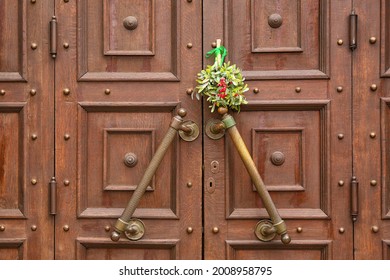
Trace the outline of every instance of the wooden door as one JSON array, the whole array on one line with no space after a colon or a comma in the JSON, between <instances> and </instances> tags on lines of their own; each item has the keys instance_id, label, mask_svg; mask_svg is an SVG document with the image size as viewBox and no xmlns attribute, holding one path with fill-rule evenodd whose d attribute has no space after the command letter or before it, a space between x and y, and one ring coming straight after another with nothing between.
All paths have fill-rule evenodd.
<instances>
[{"instance_id":1,"label":"wooden door","mask_svg":"<svg viewBox=\"0 0 390 280\"><path fill-rule=\"evenodd\" d=\"M390 104L389 93L390 86L389 79L390 75L389 44L389 34L390 5L389 1L376 1L368 3L368 1L354 1L354 7L359 17L358 28L358 47L353 54L353 79L354 83L353 110L354 155L353 160L354 171L359 181L359 198L360 206L358 219L355 225L355 259L390 259L390 225L389 220L390 216L389 183L389 131Z\"/></svg>"},{"instance_id":2,"label":"wooden door","mask_svg":"<svg viewBox=\"0 0 390 280\"><path fill-rule=\"evenodd\" d=\"M247 95L249 103L243 107L241 113L235 115L237 126L250 151L275 204L286 223L292 240L291 244L285 245L277 238L270 242L259 241L254 234L254 228L259 221L268 217L261 200L255 191L243 165L228 136L216 141L204 136L204 199L205 216L204 229L205 259L353 259L353 225L350 213L350 190L349 185L352 175L352 144L351 126L352 116L351 53L348 46L348 16L352 7L352 1L313 1L217 0L204 2L204 51L208 51L216 38L221 38L228 51L228 59L241 68L251 90ZM205 122L219 116L210 114L209 109L204 105ZM211 63L207 59L204 64Z\"/></svg>"},{"instance_id":3,"label":"wooden door","mask_svg":"<svg viewBox=\"0 0 390 280\"><path fill-rule=\"evenodd\" d=\"M54 255L53 217L49 215L48 193L48 183L54 172L54 144L52 135L54 126L53 118L54 108L53 90L54 80L54 64L49 54L47 33L48 23L51 19L53 8L51 1L1 0L0 5L0 155L0 259L52 259Z\"/></svg>"},{"instance_id":4,"label":"wooden door","mask_svg":"<svg viewBox=\"0 0 390 280\"><path fill-rule=\"evenodd\" d=\"M192 99L188 94L195 85L196 72L201 68L202 55L201 42L201 1L128 0L68 1L56 0L56 9L59 27L58 34L60 50L56 62L56 138L56 176L58 184L58 206L60 210L56 218L56 259L200 259L202 255L202 228L201 187L202 141L201 137L193 142L186 142L177 138L168 151L134 215L145 223L146 231L142 240L132 242L123 237L119 242L112 242L110 237L113 226L125 207L154 153L169 127L171 119L180 107L187 109L187 118L201 125L201 103ZM139 162L133 167L128 167L123 163L127 153L135 154ZM124 19L129 26L125 28Z\"/></svg>"}]
</instances>

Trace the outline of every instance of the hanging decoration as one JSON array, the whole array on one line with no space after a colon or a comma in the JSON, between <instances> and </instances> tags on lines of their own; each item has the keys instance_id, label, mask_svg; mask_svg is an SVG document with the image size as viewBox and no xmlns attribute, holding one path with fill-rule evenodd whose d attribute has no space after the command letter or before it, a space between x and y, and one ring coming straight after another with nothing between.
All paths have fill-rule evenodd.
<instances>
[{"instance_id":1,"label":"hanging decoration","mask_svg":"<svg viewBox=\"0 0 390 280\"><path fill-rule=\"evenodd\" d=\"M245 97L244 93L249 90L248 86L244 83L245 79L242 75L241 71L235 64L231 64L230 61L226 63L224 61L227 54L227 51L225 47L221 45L221 40L217 39L217 47L211 50L206 54L206 58L213 56L215 56L215 61L213 65L209 65L199 73L197 75L197 88L196 96L198 100L202 96L206 96L207 100L210 104L211 112L214 112L216 108L222 107L240 112L240 105L248 103Z\"/></svg>"}]
</instances>

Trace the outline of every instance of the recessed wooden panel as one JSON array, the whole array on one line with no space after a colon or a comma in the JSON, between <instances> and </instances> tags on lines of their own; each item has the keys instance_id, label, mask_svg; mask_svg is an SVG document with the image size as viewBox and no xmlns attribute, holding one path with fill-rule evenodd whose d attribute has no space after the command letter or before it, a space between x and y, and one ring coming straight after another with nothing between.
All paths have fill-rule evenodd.
<instances>
[{"instance_id":1,"label":"recessed wooden panel","mask_svg":"<svg viewBox=\"0 0 390 280\"><path fill-rule=\"evenodd\" d=\"M384 260L390 260L390 240L382 240L383 257Z\"/></svg>"},{"instance_id":2,"label":"recessed wooden panel","mask_svg":"<svg viewBox=\"0 0 390 280\"><path fill-rule=\"evenodd\" d=\"M293 1L289 0L276 1L258 0L251 0L251 6L252 48L252 52L302 52L301 44L301 0L296 0Z\"/></svg>"},{"instance_id":3,"label":"recessed wooden panel","mask_svg":"<svg viewBox=\"0 0 390 280\"><path fill-rule=\"evenodd\" d=\"M26 1L20 0L5 0L0 2L0 42L1 40L0 49L0 81L24 81L26 77Z\"/></svg>"},{"instance_id":4,"label":"recessed wooden panel","mask_svg":"<svg viewBox=\"0 0 390 280\"><path fill-rule=\"evenodd\" d=\"M180 1L130 0L132 1L116 0L83 1L78 0L78 76L80 81L178 81L180 74L180 47L180 29L177 24L180 16ZM138 24L137 28L133 30L126 29L123 24L123 19L129 16L136 17Z\"/></svg>"},{"instance_id":5,"label":"recessed wooden panel","mask_svg":"<svg viewBox=\"0 0 390 280\"><path fill-rule=\"evenodd\" d=\"M165 260L176 259L176 253L178 240L142 240L135 242L129 242L125 241L113 242L111 240L95 238L93 239L77 239L77 259L90 260Z\"/></svg>"},{"instance_id":6,"label":"recessed wooden panel","mask_svg":"<svg viewBox=\"0 0 390 280\"><path fill-rule=\"evenodd\" d=\"M20 260L24 259L23 254L23 249L24 239L0 239L0 260Z\"/></svg>"},{"instance_id":7,"label":"recessed wooden panel","mask_svg":"<svg viewBox=\"0 0 390 280\"><path fill-rule=\"evenodd\" d=\"M261 103L248 105L236 118L237 124L243 138L251 152L261 175L281 216L285 218L309 218L326 219L329 215L329 185L327 156L328 130L327 100L323 103L293 104ZM229 138L226 138L226 159L227 169L225 181L228 187L227 198L227 217L233 219L267 217L267 213L259 196L253 189L252 183L240 158ZM282 165L276 165L270 161L274 152L282 152L286 160Z\"/></svg>"},{"instance_id":8,"label":"recessed wooden panel","mask_svg":"<svg viewBox=\"0 0 390 280\"><path fill-rule=\"evenodd\" d=\"M0 218L24 218L24 169L24 143L24 107L25 103L1 103L0 106L0 188Z\"/></svg>"},{"instance_id":9,"label":"recessed wooden panel","mask_svg":"<svg viewBox=\"0 0 390 280\"><path fill-rule=\"evenodd\" d=\"M79 110L79 144L78 189L79 217L118 217L122 212L136 186L141 179L153 155L156 143L160 143L169 127L170 122L177 104L164 103L147 105L143 104L111 103L80 103ZM154 191L145 193L134 216L142 217L177 218L177 176L176 163L178 155L177 147L178 143L176 139L168 150L155 175L155 180L151 181ZM137 166L130 168L123 164L124 157L129 151L139 156Z\"/></svg>"},{"instance_id":10,"label":"recessed wooden panel","mask_svg":"<svg viewBox=\"0 0 390 280\"><path fill-rule=\"evenodd\" d=\"M104 53L107 55L154 55L154 31L155 33L154 16L155 12L154 5L154 0L104 0ZM132 19L137 25L135 29L129 30L124 27L123 22L127 17L133 17Z\"/></svg>"},{"instance_id":11,"label":"recessed wooden panel","mask_svg":"<svg viewBox=\"0 0 390 280\"><path fill-rule=\"evenodd\" d=\"M390 180L390 143L385 139L389 139L390 135L390 129L389 125L390 119L390 98L381 98L381 139L382 147L381 145L382 151L382 189L382 217L386 219L390 219L390 188L389 184Z\"/></svg>"},{"instance_id":12,"label":"recessed wooden panel","mask_svg":"<svg viewBox=\"0 0 390 280\"><path fill-rule=\"evenodd\" d=\"M224 5L225 12L224 29L224 43L229 51L229 59L243 69L243 74L247 80L272 79L328 79L329 62L328 33L329 17L328 13L329 1L322 0L312 1L289 1L285 0L281 1L249 0L241 1L225 0ZM281 26L273 29L269 24L269 17L276 14L280 15L283 21Z\"/></svg>"},{"instance_id":13,"label":"recessed wooden panel","mask_svg":"<svg viewBox=\"0 0 390 280\"><path fill-rule=\"evenodd\" d=\"M234 260L287 260L292 258L295 260L326 260L331 256L332 242L328 240L297 240L292 242L287 246L279 242L273 242L271 243L255 241L232 241L226 240L227 252L227 259Z\"/></svg>"},{"instance_id":14,"label":"recessed wooden panel","mask_svg":"<svg viewBox=\"0 0 390 280\"><path fill-rule=\"evenodd\" d=\"M263 129L252 129L252 157L269 191L303 191L305 187L304 184L305 170L304 157L307 156L304 149L306 140L304 136L304 128L284 127L273 129L274 128ZM273 176L276 174L283 174L283 176Z\"/></svg>"},{"instance_id":15,"label":"recessed wooden panel","mask_svg":"<svg viewBox=\"0 0 390 280\"><path fill-rule=\"evenodd\" d=\"M382 77L390 77L390 31L388 27L390 24L390 2L388 1L382 0L381 3L381 41L380 39L381 45L381 57L380 61L381 67L381 71Z\"/></svg>"},{"instance_id":16,"label":"recessed wooden panel","mask_svg":"<svg viewBox=\"0 0 390 280\"><path fill-rule=\"evenodd\" d=\"M117 191L124 191L135 190L155 151L155 129L150 129L134 128L130 129L122 128L109 128L104 130L104 140L103 144L104 148L103 161L103 184L104 190ZM128 166L125 162L125 158L127 154L133 154L136 161L135 166ZM151 183L147 188L147 192L155 189L155 176Z\"/></svg>"}]
</instances>

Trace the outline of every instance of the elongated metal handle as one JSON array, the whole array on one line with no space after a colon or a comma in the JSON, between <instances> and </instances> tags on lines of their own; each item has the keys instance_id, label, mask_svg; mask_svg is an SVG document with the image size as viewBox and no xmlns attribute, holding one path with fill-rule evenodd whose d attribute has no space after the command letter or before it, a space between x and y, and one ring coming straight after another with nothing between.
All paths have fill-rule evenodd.
<instances>
[{"instance_id":1,"label":"elongated metal handle","mask_svg":"<svg viewBox=\"0 0 390 280\"><path fill-rule=\"evenodd\" d=\"M184 135L190 136L195 132L194 126L198 127L193 123L191 123L191 127L186 126L183 117L187 116L186 110L179 108L178 115L173 117L169 128L165 136L156 151L144 174L139 183L121 216L117 221L115 225L115 228L111 235L111 239L114 241L119 241L121 233L126 232L126 236L130 235L135 232L134 229L134 220L130 225L129 223L135 210L145 191L160 164L170 145L174 139L178 131L184 131ZM142 228L142 223L137 222L137 227ZM138 230L137 234L139 234Z\"/></svg>"},{"instance_id":2,"label":"elongated metal handle","mask_svg":"<svg viewBox=\"0 0 390 280\"><path fill-rule=\"evenodd\" d=\"M290 243L291 239L287 232L287 228L284 221L281 218L263 181L251 156L236 126L236 123L232 115L227 114L227 109L223 110L218 110L219 114L223 114L222 121L224 125L224 129L228 132L230 136L232 141L236 148L255 186L257 191L260 196L267 211L272 221L272 225L273 229L268 229L269 225L263 225L268 228L261 228L260 230L261 234L270 235L274 234L275 232L280 235L281 235L281 239L284 244ZM218 126L221 127L220 123ZM217 127L213 128L216 129Z\"/></svg>"}]
</instances>

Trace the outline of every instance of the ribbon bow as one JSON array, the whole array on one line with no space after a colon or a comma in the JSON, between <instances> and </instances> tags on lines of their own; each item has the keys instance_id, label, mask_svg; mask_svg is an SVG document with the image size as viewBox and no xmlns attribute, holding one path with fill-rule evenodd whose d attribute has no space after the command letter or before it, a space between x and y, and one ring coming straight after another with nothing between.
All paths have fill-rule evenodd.
<instances>
[{"instance_id":1,"label":"ribbon bow","mask_svg":"<svg viewBox=\"0 0 390 280\"><path fill-rule=\"evenodd\" d=\"M215 55L215 62L217 65L217 66L221 67L227 54L227 51L225 47L224 46L220 46L218 47L213 49L206 53L206 58L208 58L212 56L213 55Z\"/></svg>"}]
</instances>

